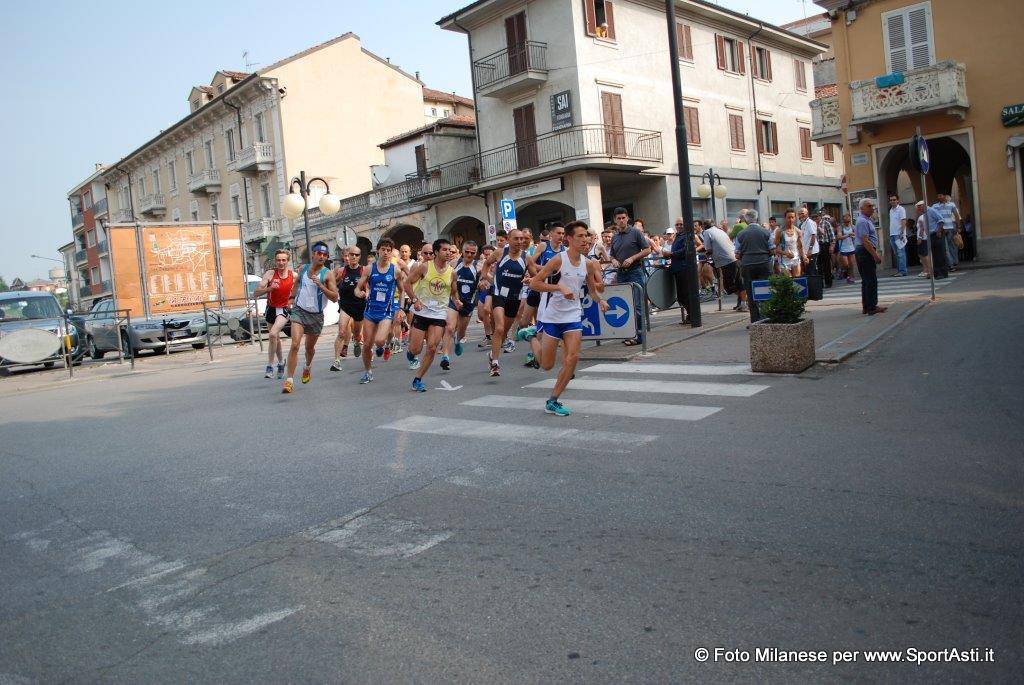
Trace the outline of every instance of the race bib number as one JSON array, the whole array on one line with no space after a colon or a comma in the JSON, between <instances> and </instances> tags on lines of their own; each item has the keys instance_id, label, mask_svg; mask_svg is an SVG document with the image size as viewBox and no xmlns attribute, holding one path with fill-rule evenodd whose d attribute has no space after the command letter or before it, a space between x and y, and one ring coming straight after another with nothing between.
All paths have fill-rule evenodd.
<instances>
[{"instance_id":1,"label":"race bib number","mask_svg":"<svg viewBox=\"0 0 1024 685\"><path fill-rule=\"evenodd\" d=\"M375 295L375 300L378 302L386 302L387 298L386 293L382 292L377 292Z\"/></svg>"},{"instance_id":2,"label":"race bib number","mask_svg":"<svg viewBox=\"0 0 1024 685\"><path fill-rule=\"evenodd\" d=\"M505 286L499 289L499 296L503 297L507 297L509 294L509 287Z\"/></svg>"},{"instance_id":3,"label":"race bib number","mask_svg":"<svg viewBox=\"0 0 1024 685\"><path fill-rule=\"evenodd\" d=\"M464 294L469 294L471 291L471 287L468 285L462 285L461 288L461 292Z\"/></svg>"}]
</instances>

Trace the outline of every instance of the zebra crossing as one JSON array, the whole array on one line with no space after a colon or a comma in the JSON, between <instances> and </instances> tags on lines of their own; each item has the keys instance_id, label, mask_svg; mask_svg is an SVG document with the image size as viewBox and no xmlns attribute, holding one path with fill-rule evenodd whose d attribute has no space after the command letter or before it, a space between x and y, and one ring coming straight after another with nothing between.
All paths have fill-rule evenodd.
<instances>
[{"instance_id":1,"label":"zebra crossing","mask_svg":"<svg viewBox=\"0 0 1024 685\"><path fill-rule=\"evenodd\" d=\"M906 277L886 277L878 279L878 290L879 302L883 304L894 301L919 297L929 297L931 293L931 280L914 276ZM823 300L816 302L809 302L808 305L843 304L861 304L861 285L859 281L854 284L836 281L832 288L825 289ZM956 280L957 274L951 274L948 278L935 281L936 292L948 286Z\"/></svg>"},{"instance_id":2,"label":"zebra crossing","mask_svg":"<svg viewBox=\"0 0 1024 685\"><path fill-rule=\"evenodd\" d=\"M640 449L661 437L654 432L618 431L608 429L608 418L649 419L679 421L699 421L724 411L734 403L747 402L770 387L745 364L598 363L578 370L562 400L574 412L569 418L557 418L544 415L544 401L555 382L553 376L516 388L517 394L494 394L494 386L484 386L490 392L459 401L458 406L486 410L477 414L486 420L415 414L376 427L381 430L420 435L433 435L464 440L478 440L511 443L528 441L532 444L567 449L625 453Z\"/></svg>"}]
</instances>

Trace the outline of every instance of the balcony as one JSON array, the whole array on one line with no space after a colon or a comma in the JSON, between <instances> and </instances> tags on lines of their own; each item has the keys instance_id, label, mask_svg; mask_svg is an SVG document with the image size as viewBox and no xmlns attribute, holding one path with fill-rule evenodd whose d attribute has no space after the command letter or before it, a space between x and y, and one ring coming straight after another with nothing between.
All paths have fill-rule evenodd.
<instances>
[{"instance_id":1,"label":"balcony","mask_svg":"<svg viewBox=\"0 0 1024 685\"><path fill-rule=\"evenodd\" d=\"M239 173L250 174L256 174L273 170L275 163L272 144L264 142L257 142L242 149L236 156L235 167Z\"/></svg>"},{"instance_id":2,"label":"balcony","mask_svg":"<svg viewBox=\"0 0 1024 685\"><path fill-rule=\"evenodd\" d=\"M474 62L473 66L477 92L479 96L507 99L539 87L548 80L548 70L546 62L546 44L527 40L525 43L501 50Z\"/></svg>"},{"instance_id":3,"label":"balcony","mask_svg":"<svg viewBox=\"0 0 1024 685\"><path fill-rule=\"evenodd\" d=\"M139 210L141 214L153 217L162 217L166 212L166 205L165 196L161 193L152 193L141 197L139 201Z\"/></svg>"},{"instance_id":4,"label":"balcony","mask_svg":"<svg viewBox=\"0 0 1024 685\"><path fill-rule=\"evenodd\" d=\"M134 223L134 218L130 208L122 208L115 211L113 217L113 223Z\"/></svg>"},{"instance_id":5,"label":"balcony","mask_svg":"<svg viewBox=\"0 0 1024 685\"><path fill-rule=\"evenodd\" d=\"M943 61L930 66L905 72L903 83L886 87L879 87L874 79L851 82L852 125L871 128L876 124L937 112L944 112L962 118L969 107L965 81L965 66L952 61Z\"/></svg>"},{"instance_id":6,"label":"balcony","mask_svg":"<svg viewBox=\"0 0 1024 685\"><path fill-rule=\"evenodd\" d=\"M827 143L842 143L840 134L841 126L838 96L820 98L810 101L812 121L811 139L818 142Z\"/></svg>"},{"instance_id":7,"label":"balcony","mask_svg":"<svg viewBox=\"0 0 1024 685\"><path fill-rule=\"evenodd\" d=\"M107 213L108 209L108 201L105 197L98 200L92 204L92 210L94 218L98 218Z\"/></svg>"},{"instance_id":8,"label":"balcony","mask_svg":"<svg viewBox=\"0 0 1024 685\"><path fill-rule=\"evenodd\" d=\"M74 211L71 216L71 223L74 230L84 225L84 213L79 211Z\"/></svg>"},{"instance_id":9,"label":"balcony","mask_svg":"<svg viewBox=\"0 0 1024 685\"><path fill-rule=\"evenodd\" d=\"M109 252L109 245L108 240L104 239L97 242L96 246L96 251L98 255L105 254Z\"/></svg>"},{"instance_id":10,"label":"balcony","mask_svg":"<svg viewBox=\"0 0 1024 685\"><path fill-rule=\"evenodd\" d=\"M81 263L85 263L87 260L87 253L85 249L80 249L75 252L75 260L76 264Z\"/></svg>"},{"instance_id":11,"label":"balcony","mask_svg":"<svg viewBox=\"0 0 1024 685\"><path fill-rule=\"evenodd\" d=\"M221 183L219 171L215 169L205 169L187 177L187 183L190 193L201 194L205 193L212 194L220 192L221 187Z\"/></svg>"},{"instance_id":12,"label":"balcony","mask_svg":"<svg viewBox=\"0 0 1024 685\"><path fill-rule=\"evenodd\" d=\"M243 242L247 243L280 236L284 228L284 220L281 218L259 218L247 222L243 222L241 226L241 233Z\"/></svg>"},{"instance_id":13,"label":"balcony","mask_svg":"<svg viewBox=\"0 0 1024 685\"><path fill-rule=\"evenodd\" d=\"M90 285L86 284L79 287L79 296L82 298L92 298L92 289Z\"/></svg>"}]
</instances>

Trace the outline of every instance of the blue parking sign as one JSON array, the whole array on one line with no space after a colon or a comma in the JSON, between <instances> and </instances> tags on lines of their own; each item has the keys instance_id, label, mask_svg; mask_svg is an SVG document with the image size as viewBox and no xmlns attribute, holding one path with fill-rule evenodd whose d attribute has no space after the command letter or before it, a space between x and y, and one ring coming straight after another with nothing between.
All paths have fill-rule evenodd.
<instances>
[{"instance_id":1,"label":"blue parking sign","mask_svg":"<svg viewBox=\"0 0 1024 685\"><path fill-rule=\"evenodd\" d=\"M502 220L516 220L516 215L515 202L511 199L503 199L499 201Z\"/></svg>"}]
</instances>

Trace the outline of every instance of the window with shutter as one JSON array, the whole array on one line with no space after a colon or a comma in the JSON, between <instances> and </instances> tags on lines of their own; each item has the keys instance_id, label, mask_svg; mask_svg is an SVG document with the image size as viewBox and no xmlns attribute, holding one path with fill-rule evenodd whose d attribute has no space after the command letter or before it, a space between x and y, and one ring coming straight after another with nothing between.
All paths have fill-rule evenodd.
<instances>
[{"instance_id":1,"label":"window with shutter","mask_svg":"<svg viewBox=\"0 0 1024 685\"><path fill-rule=\"evenodd\" d=\"M756 78L768 81L772 81L770 52L767 48L757 47L752 45L750 49L751 65L751 73Z\"/></svg>"},{"instance_id":2,"label":"window with shutter","mask_svg":"<svg viewBox=\"0 0 1024 685\"><path fill-rule=\"evenodd\" d=\"M777 126L775 122L765 122L769 124L770 134L770 144L768 147L768 153L778 155L778 141Z\"/></svg>"},{"instance_id":3,"label":"window with shutter","mask_svg":"<svg viewBox=\"0 0 1024 685\"><path fill-rule=\"evenodd\" d=\"M688 25L677 23L676 28L678 57L685 60L693 61L693 55L691 31L691 27Z\"/></svg>"},{"instance_id":4,"label":"window with shutter","mask_svg":"<svg viewBox=\"0 0 1024 685\"><path fill-rule=\"evenodd\" d=\"M687 133L687 143L690 145L700 145L700 130L698 109L696 107L684 106L684 114Z\"/></svg>"},{"instance_id":5,"label":"window with shutter","mask_svg":"<svg viewBox=\"0 0 1024 685\"><path fill-rule=\"evenodd\" d=\"M832 144L825 144L823 147L823 156L825 162L834 162L834 150Z\"/></svg>"},{"instance_id":6,"label":"window with shutter","mask_svg":"<svg viewBox=\"0 0 1024 685\"><path fill-rule=\"evenodd\" d=\"M930 3L921 3L882 14L882 21L888 72L900 72L927 67L934 63L934 47Z\"/></svg>"},{"instance_id":7,"label":"window with shutter","mask_svg":"<svg viewBox=\"0 0 1024 685\"><path fill-rule=\"evenodd\" d=\"M810 129L806 127L799 127L799 131L801 151L801 159L808 160L812 159L812 150L810 133Z\"/></svg>"},{"instance_id":8,"label":"window with shutter","mask_svg":"<svg viewBox=\"0 0 1024 685\"><path fill-rule=\"evenodd\" d=\"M794 62L795 88L799 91L807 91L806 72L805 65L800 59L795 59Z\"/></svg>"},{"instance_id":9,"label":"window with shutter","mask_svg":"<svg viewBox=\"0 0 1024 685\"><path fill-rule=\"evenodd\" d=\"M606 0L583 0L587 35L593 36L610 40L616 40L613 3Z\"/></svg>"},{"instance_id":10,"label":"window with shutter","mask_svg":"<svg viewBox=\"0 0 1024 685\"><path fill-rule=\"evenodd\" d=\"M730 140L731 149L737 151L745 151L745 140L742 116L735 114L729 114Z\"/></svg>"},{"instance_id":11,"label":"window with shutter","mask_svg":"<svg viewBox=\"0 0 1024 685\"><path fill-rule=\"evenodd\" d=\"M716 54L717 68L720 70L726 70L727 66L726 55L725 38L719 34L715 34Z\"/></svg>"},{"instance_id":12,"label":"window with shutter","mask_svg":"<svg viewBox=\"0 0 1024 685\"><path fill-rule=\"evenodd\" d=\"M766 121L756 120L755 130L756 134L757 149L758 153L762 154L765 153L765 138L764 134Z\"/></svg>"}]
</instances>

